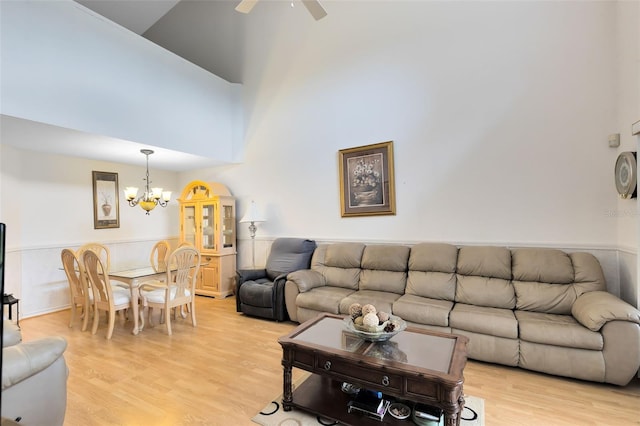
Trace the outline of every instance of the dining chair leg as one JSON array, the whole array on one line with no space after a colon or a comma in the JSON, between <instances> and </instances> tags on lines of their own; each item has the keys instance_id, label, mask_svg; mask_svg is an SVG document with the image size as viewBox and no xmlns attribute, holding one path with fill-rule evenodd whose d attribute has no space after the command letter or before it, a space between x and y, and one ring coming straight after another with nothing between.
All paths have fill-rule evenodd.
<instances>
[{"instance_id":1,"label":"dining chair leg","mask_svg":"<svg viewBox=\"0 0 640 426\"><path fill-rule=\"evenodd\" d=\"M163 310L165 313L165 322L167 333L168 335L172 335L171 320L171 308L169 308L166 303L164 308Z\"/></svg>"},{"instance_id":2,"label":"dining chair leg","mask_svg":"<svg viewBox=\"0 0 640 426\"><path fill-rule=\"evenodd\" d=\"M188 305L186 306L190 306L191 316L192 323L193 327L196 327L196 323L195 308L195 300L191 300L193 301Z\"/></svg>"},{"instance_id":3,"label":"dining chair leg","mask_svg":"<svg viewBox=\"0 0 640 426\"><path fill-rule=\"evenodd\" d=\"M90 309L87 308L89 307L84 306L82 311L83 313L82 318L83 316L82 330L83 332L87 330L89 317L90 315Z\"/></svg>"},{"instance_id":4,"label":"dining chair leg","mask_svg":"<svg viewBox=\"0 0 640 426\"><path fill-rule=\"evenodd\" d=\"M97 331L99 322L99 309L98 309L94 306L93 324L92 327L92 334L94 334L95 335Z\"/></svg>"},{"instance_id":5,"label":"dining chair leg","mask_svg":"<svg viewBox=\"0 0 640 426\"><path fill-rule=\"evenodd\" d=\"M168 335L172 335L171 320L170 315L167 315L165 319L166 323L166 327L167 333Z\"/></svg>"},{"instance_id":6,"label":"dining chair leg","mask_svg":"<svg viewBox=\"0 0 640 426\"><path fill-rule=\"evenodd\" d=\"M156 325L153 321L153 315L154 309L151 307L144 308L148 310L147 318L148 318L150 328L156 327L154 326ZM161 314L162 313L158 314L161 315Z\"/></svg>"},{"instance_id":7,"label":"dining chair leg","mask_svg":"<svg viewBox=\"0 0 640 426\"><path fill-rule=\"evenodd\" d=\"M108 322L107 339L111 339L112 336L115 323L115 314L117 314L113 311L109 311L108 316Z\"/></svg>"},{"instance_id":8,"label":"dining chair leg","mask_svg":"<svg viewBox=\"0 0 640 426\"><path fill-rule=\"evenodd\" d=\"M75 303L73 302L72 301L70 316L69 328L72 328L75 320L75 318L77 307Z\"/></svg>"}]
</instances>

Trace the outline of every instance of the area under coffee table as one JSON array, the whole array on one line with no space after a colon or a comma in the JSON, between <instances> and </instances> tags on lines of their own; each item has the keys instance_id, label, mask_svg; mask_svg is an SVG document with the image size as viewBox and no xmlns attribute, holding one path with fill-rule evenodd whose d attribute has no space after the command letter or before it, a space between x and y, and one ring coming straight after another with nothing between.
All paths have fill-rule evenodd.
<instances>
[{"instance_id":1,"label":"area under coffee table","mask_svg":"<svg viewBox=\"0 0 640 426\"><path fill-rule=\"evenodd\" d=\"M322 313L316 318L306 322L279 339L283 352L283 408L287 411L295 407L334 419L346 424L379 424L379 422L347 413L348 396L340 391L340 383L346 382L402 399L438 407L444 411L446 425L458 425L464 404L463 391L463 370L466 364L466 347L468 339L463 336L434 332L410 327L394 336L387 342L368 342L345 330L342 316ZM292 391L292 367L315 373L296 390ZM385 423L394 420L391 416L385 416Z\"/></svg>"}]
</instances>

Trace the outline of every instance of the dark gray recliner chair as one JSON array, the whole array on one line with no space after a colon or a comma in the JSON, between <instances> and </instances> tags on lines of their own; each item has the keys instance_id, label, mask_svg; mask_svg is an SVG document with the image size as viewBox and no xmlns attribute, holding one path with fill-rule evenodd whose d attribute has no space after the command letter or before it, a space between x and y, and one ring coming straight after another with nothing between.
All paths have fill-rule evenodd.
<instances>
[{"instance_id":1,"label":"dark gray recliner chair","mask_svg":"<svg viewBox=\"0 0 640 426\"><path fill-rule=\"evenodd\" d=\"M237 271L238 277L236 291L236 297L237 311L248 315L281 321L288 320L284 299L284 287L288 273L303 269L309 269L312 255L316 247L315 241L298 238L278 238L273 243L264 269L242 269Z\"/></svg>"}]
</instances>

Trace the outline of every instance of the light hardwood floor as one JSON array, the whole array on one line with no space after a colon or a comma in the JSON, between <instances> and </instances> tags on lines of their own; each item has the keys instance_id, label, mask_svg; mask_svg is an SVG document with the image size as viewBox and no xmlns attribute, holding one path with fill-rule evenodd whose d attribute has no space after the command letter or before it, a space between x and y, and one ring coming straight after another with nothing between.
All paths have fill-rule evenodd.
<instances>
[{"instance_id":1,"label":"light hardwood floor","mask_svg":"<svg viewBox=\"0 0 640 426\"><path fill-rule=\"evenodd\" d=\"M69 328L69 310L20 321L24 341L55 334L67 338L68 346L65 356L69 369L66 425L220 425L229 426L255 425L249 419L282 391L281 349L277 342L278 337L290 331L296 324L274 322L245 316L235 312L235 301L233 297L221 300L198 296L196 308L198 327L192 328L189 319L173 321L173 336L168 336L163 325L147 328L136 337L131 334L132 322L117 321L112 341L105 340L106 322L104 316L96 335L80 331L80 322ZM465 393L484 398L486 426L546 425L640 425L640 381L636 379L626 387L599 384L549 376L519 369L469 361L465 370ZM304 374L294 368L294 381Z\"/></svg>"}]
</instances>

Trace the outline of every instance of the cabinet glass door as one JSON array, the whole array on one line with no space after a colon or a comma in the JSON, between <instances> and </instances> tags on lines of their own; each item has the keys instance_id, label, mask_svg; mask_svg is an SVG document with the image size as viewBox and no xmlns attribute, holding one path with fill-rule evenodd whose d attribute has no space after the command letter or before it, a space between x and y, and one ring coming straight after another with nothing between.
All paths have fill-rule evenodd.
<instances>
[{"instance_id":1,"label":"cabinet glass door","mask_svg":"<svg viewBox=\"0 0 640 426\"><path fill-rule=\"evenodd\" d=\"M223 248L232 248L235 240L234 231L234 222L233 207L228 205L223 206L222 234Z\"/></svg>"},{"instance_id":2,"label":"cabinet glass door","mask_svg":"<svg viewBox=\"0 0 640 426\"><path fill-rule=\"evenodd\" d=\"M183 206L184 212L183 216L184 218L183 228L184 236L184 240L196 246L196 236L197 232L196 225L196 220L195 206Z\"/></svg>"},{"instance_id":3,"label":"cabinet glass door","mask_svg":"<svg viewBox=\"0 0 640 426\"><path fill-rule=\"evenodd\" d=\"M202 230L201 240L202 242L202 250L215 250L215 205L213 204L203 204L201 212L202 214L201 222Z\"/></svg>"}]
</instances>

